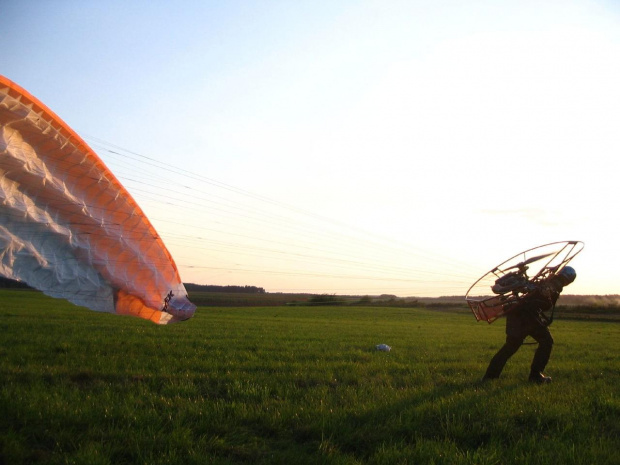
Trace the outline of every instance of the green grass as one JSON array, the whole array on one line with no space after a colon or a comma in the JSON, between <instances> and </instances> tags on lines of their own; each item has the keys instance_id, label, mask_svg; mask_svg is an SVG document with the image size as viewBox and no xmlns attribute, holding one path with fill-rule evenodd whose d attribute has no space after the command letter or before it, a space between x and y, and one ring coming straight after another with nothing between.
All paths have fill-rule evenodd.
<instances>
[{"instance_id":1,"label":"green grass","mask_svg":"<svg viewBox=\"0 0 620 465\"><path fill-rule=\"evenodd\" d=\"M473 316L406 308L332 307L199 308L194 320L163 328L138 319L91 312L31 291L0 291L0 463L91 464L230 464L235 463L280 464L559 464L620 463L620 324L582 321L556 321L552 328L556 342L548 370L555 382L549 386L532 385L525 382L534 347L526 346L512 358L499 382L484 384L478 382L491 356L503 342L503 324L476 323ZM393 346L390 353L373 350L381 342Z\"/></svg>"}]
</instances>

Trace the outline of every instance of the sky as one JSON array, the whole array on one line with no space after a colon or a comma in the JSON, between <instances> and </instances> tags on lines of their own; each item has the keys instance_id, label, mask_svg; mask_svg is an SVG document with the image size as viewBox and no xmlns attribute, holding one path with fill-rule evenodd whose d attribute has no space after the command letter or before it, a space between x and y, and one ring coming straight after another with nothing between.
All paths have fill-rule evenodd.
<instances>
[{"instance_id":1,"label":"sky","mask_svg":"<svg viewBox=\"0 0 620 465\"><path fill-rule=\"evenodd\" d=\"M561 240L582 240L586 247L571 263L578 275L570 294L620 294L617 156L620 151L620 5L611 1L378 1L182 1L1 0L0 5L1 73L35 95L89 143L145 211L174 257L185 283L261 286L268 291L411 296L464 295L476 279L501 262L526 249Z\"/></svg>"}]
</instances>

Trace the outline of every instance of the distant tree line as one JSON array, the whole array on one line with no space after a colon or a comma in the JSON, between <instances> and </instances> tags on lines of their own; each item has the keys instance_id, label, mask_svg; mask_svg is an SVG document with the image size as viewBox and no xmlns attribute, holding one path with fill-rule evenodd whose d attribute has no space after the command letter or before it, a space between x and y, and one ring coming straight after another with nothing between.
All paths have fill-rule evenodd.
<instances>
[{"instance_id":1,"label":"distant tree line","mask_svg":"<svg viewBox=\"0 0 620 465\"><path fill-rule=\"evenodd\" d=\"M241 286L229 285L225 286L211 285L201 285L190 283L184 285L188 292L194 291L195 292L223 292L232 293L255 294L265 294L266 292L264 288L253 286ZM21 288L26 289L31 288L27 284L14 280L0 276L0 288L15 288L13 289Z\"/></svg>"},{"instance_id":2,"label":"distant tree line","mask_svg":"<svg viewBox=\"0 0 620 465\"><path fill-rule=\"evenodd\" d=\"M27 289L31 287L27 285L27 284L0 276L0 288L20 288Z\"/></svg>"},{"instance_id":3,"label":"distant tree line","mask_svg":"<svg viewBox=\"0 0 620 465\"><path fill-rule=\"evenodd\" d=\"M216 285L202 285L191 283L185 283L184 286L188 292L222 292L233 293L256 294L265 294L266 292L264 288L253 286L244 286L228 285L224 286Z\"/></svg>"},{"instance_id":4,"label":"distant tree line","mask_svg":"<svg viewBox=\"0 0 620 465\"><path fill-rule=\"evenodd\" d=\"M320 295L314 295L308 299L308 305L342 305L346 303L344 299L338 297L335 295L324 294Z\"/></svg>"}]
</instances>

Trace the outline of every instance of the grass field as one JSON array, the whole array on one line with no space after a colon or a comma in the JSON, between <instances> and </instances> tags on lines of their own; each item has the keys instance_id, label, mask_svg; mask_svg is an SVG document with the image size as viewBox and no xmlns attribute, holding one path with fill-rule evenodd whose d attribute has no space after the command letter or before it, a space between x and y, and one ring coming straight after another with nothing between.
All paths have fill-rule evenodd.
<instances>
[{"instance_id":1,"label":"grass field","mask_svg":"<svg viewBox=\"0 0 620 465\"><path fill-rule=\"evenodd\" d=\"M0 290L0 463L5 464L212 464L256 463L262 464L620 464L620 323L559 320L551 327L556 341L548 371L555 381L547 387L525 382L534 346L526 346L511 359L500 381L482 384L479 380L490 358L503 342L503 323L476 323L471 315L409 308L327 307L199 308L194 320L162 328L142 320L92 312L32 291ZM392 346L391 353L373 350L380 342Z\"/></svg>"}]
</instances>

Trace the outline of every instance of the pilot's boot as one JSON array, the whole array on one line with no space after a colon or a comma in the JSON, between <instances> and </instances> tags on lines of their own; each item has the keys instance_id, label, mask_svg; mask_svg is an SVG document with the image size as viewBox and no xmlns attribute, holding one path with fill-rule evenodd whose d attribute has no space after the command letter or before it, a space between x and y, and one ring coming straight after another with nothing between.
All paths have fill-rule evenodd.
<instances>
[{"instance_id":1,"label":"pilot's boot","mask_svg":"<svg viewBox=\"0 0 620 465\"><path fill-rule=\"evenodd\" d=\"M552 382L552 378L548 376L546 376L542 373L540 372L536 372L532 371L529 376L529 381L532 382L540 384L547 384Z\"/></svg>"}]
</instances>

